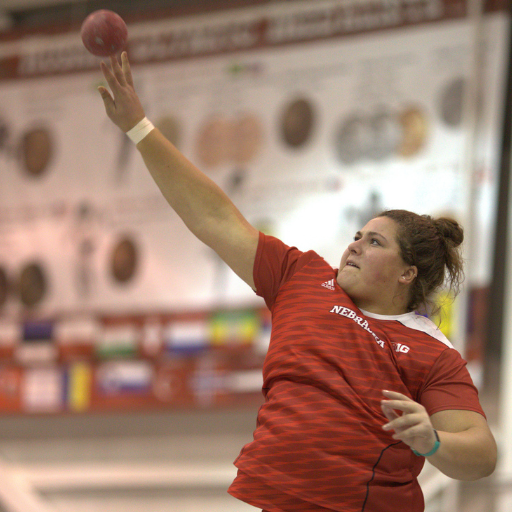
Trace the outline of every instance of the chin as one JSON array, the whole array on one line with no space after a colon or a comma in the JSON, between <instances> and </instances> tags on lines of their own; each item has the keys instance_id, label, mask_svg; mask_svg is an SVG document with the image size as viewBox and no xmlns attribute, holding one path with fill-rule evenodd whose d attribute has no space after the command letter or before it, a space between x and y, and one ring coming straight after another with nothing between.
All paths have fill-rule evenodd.
<instances>
[{"instance_id":1,"label":"chin","mask_svg":"<svg viewBox=\"0 0 512 512\"><path fill-rule=\"evenodd\" d=\"M354 284L350 282L350 280L341 278L343 279L338 279L337 282L338 284L349 297L352 298L351 293L355 292L354 291Z\"/></svg>"},{"instance_id":2,"label":"chin","mask_svg":"<svg viewBox=\"0 0 512 512\"><path fill-rule=\"evenodd\" d=\"M357 283L355 283L349 279L341 279L337 281L339 285L352 301L357 305L358 297L359 296L358 291Z\"/></svg>"}]
</instances>

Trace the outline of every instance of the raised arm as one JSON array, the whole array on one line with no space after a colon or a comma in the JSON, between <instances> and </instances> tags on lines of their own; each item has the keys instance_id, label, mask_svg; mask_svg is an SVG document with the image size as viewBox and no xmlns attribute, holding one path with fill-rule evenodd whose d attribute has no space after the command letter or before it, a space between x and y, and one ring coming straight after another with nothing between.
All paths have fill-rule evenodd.
<instances>
[{"instance_id":1,"label":"raised arm","mask_svg":"<svg viewBox=\"0 0 512 512\"><path fill-rule=\"evenodd\" d=\"M258 232L244 217L224 192L182 154L155 128L136 145L141 154L146 166L165 198L190 230L197 238L210 247L248 284L254 289L253 268L258 240ZM127 132L146 116L134 88L133 81L127 54L123 52L120 65L116 57L110 57L111 69L102 61L101 68L110 88L112 94L104 87L99 87L99 91L103 99L107 115L122 131Z\"/></svg>"}]
</instances>

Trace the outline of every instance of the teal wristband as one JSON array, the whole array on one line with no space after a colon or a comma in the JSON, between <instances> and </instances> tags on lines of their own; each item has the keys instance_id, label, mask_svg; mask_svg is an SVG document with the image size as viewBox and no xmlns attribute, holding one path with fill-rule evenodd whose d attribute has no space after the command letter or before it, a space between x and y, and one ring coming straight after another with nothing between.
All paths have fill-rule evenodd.
<instances>
[{"instance_id":1,"label":"teal wristband","mask_svg":"<svg viewBox=\"0 0 512 512\"><path fill-rule=\"evenodd\" d=\"M436 439L434 446L431 451L425 454L422 454L413 449L412 448L413 453L417 456L427 457L431 456L436 453L439 448L440 444L440 440L437 432L434 428L434 432Z\"/></svg>"}]
</instances>

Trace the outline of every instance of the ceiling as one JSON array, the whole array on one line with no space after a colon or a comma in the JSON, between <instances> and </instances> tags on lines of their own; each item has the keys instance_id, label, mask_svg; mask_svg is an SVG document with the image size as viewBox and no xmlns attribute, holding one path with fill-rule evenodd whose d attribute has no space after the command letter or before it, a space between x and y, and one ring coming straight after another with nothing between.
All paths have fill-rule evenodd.
<instances>
[{"instance_id":1,"label":"ceiling","mask_svg":"<svg viewBox=\"0 0 512 512\"><path fill-rule=\"evenodd\" d=\"M40 20L36 23L40 26L49 23L52 18L55 19L55 13L64 9L62 8L71 8L87 5L87 0L0 0L0 31L23 28L27 25L26 20L37 17ZM34 22L29 22L29 25L34 25Z\"/></svg>"},{"instance_id":2,"label":"ceiling","mask_svg":"<svg viewBox=\"0 0 512 512\"><path fill-rule=\"evenodd\" d=\"M2 9L7 10L14 10L12 9L21 10L40 7L53 6L57 4L61 4L73 2L80 2L85 0L2 0L0 3Z\"/></svg>"},{"instance_id":3,"label":"ceiling","mask_svg":"<svg viewBox=\"0 0 512 512\"><path fill-rule=\"evenodd\" d=\"M3 9L11 10L12 9L20 10L38 7L55 6L53 5L75 2L81 2L85 0L2 0L0 4Z\"/></svg>"},{"instance_id":4,"label":"ceiling","mask_svg":"<svg viewBox=\"0 0 512 512\"><path fill-rule=\"evenodd\" d=\"M0 0L0 12L6 13L15 12L19 12L37 9L53 9L60 5L61 6L68 4L86 3L88 0Z\"/></svg>"},{"instance_id":5,"label":"ceiling","mask_svg":"<svg viewBox=\"0 0 512 512\"><path fill-rule=\"evenodd\" d=\"M27 30L32 31L53 26L67 26L79 24L90 13L98 9L109 9L118 13L122 16L129 16L133 14L143 14L165 10L179 13L203 11L217 8L222 4L223 6L230 5L238 7L249 4L255 0L0 0L0 32L23 31ZM263 2L268 1L284 1L282 0L259 0Z\"/></svg>"}]
</instances>

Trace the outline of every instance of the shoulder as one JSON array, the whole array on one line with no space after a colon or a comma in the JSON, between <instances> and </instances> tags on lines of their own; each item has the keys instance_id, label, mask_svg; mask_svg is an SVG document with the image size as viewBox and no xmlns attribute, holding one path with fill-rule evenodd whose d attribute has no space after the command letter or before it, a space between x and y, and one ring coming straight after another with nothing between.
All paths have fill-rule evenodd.
<instances>
[{"instance_id":1,"label":"shoulder","mask_svg":"<svg viewBox=\"0 0 512 512\"><path fill-rule=\"evenodd\" d=\"M276 237L261 233L260 237L253 271L256 293L265 298L268 308L273 304L278 293L293 282L304 291L313 279L328 281L334 274L334 269L319 255L313 251L303 251L293 246L289 246Z\"/></svg>"},{"instance_id":2,"label":"shoulder","mask_svg":"<svg viewBox=\"0 0 512 512\"><path fill-rule=\"evenodd\" d=\"M281 240L273 236L264 234L260 232L256 260L256 265L259 266L263 264L264 269L272 265L278 265L280 269L288 268L288 274L291 269L293 273L310 264L319 267L329 267L332 271L332 267L318 254L314 250L303 251L294 246L289 246Z\"/></svg>"},{"instance_id":3,"label":"shoulder","mask_svg":"<svg viewBox=\"0 0 512 512\"><path fill-rule=\"evenodd\" d=\"M398 322L408 328L412 329L416 333L422 333L440 342L445 346L452 349L454 348L451 343L436 324L426 317L417 314L413 312L405 315L400 315L401 318L397 318Z\"/></svg>"},{"instance_id":4,"label":"shoulder","mask_svg":"<svg viewBox=\"0 0 512 512\"><path fill-rule=\"evenodd\" d=\"M399 334L415 340L427 342L430 340L434 346L437 346L443 350L447 348L453 349L454 347L438 327L429 319L414 312L398 315L380 315L362 311L364 315L375 320L381 328L387 331L391 331L395 334Z\"/></svg>"}]
</instances>

